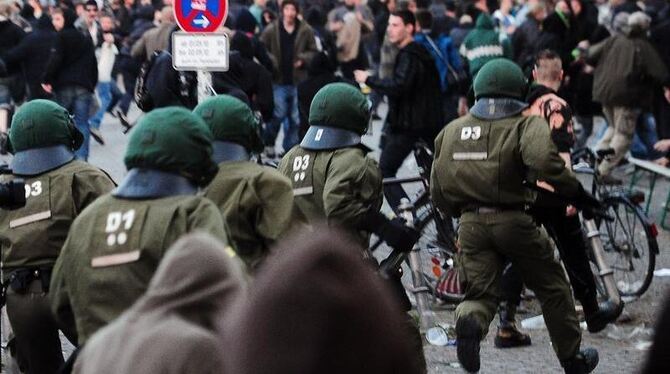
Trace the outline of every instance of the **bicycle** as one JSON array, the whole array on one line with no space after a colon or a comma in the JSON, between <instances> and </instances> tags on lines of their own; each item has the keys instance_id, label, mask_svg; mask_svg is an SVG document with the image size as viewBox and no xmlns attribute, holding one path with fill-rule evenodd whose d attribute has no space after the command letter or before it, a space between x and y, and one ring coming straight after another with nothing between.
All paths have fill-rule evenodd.
<instances>
[{"instance_id":1,"label":"bicycle","mask_svg":"<svg viewBox=\"0 0 670 374\"><path fill-rule=\"evenodd\" d=\"M462 300L463 295L455 292L447 294L438 290L438 286L446 274L454 269L454 258L457 252L457 234L451 217L444 215L433 207L430 197L429 185L433 156L432 152L425 142L419 141L414 146L413 152L418 168L418 175L410 177L386 178L382 181L384 185L420 183L423 187L408 202L411 209L413 225L422 235L417 243L417 249L420 254L420 266L421 284L414 285L415 288L419 287L428 291L434 300L439 300L451 302L458 302ZM398 268L408 258L400 253L392 253L387 260L389 269ZM382 243L379 241L371 246L371 250L375 249Z\"/></svg>"},{"instance_id":2,"label":"bicycle","mask_svg":"<svg viewBox=\"0 0 670 374\"><path fill-rule=\"evenodd\" d=\"M606 157L613 154L613 150L604 150L594 151L588 148L581 148L572 153L573 169L577 174L591 175L592 179L591 184L591 193L603 203L607 214L612 220L596 218L592 227L586 227L587 235L595 235L596 229L602 240L604 262L612 269L616 286L621 296L632 297L639 297L647 291L651 283L655 266L655 258L659 251L657 240L658 231L655 225L644 212L640 205L644 198L644 194L630 193L622 189L602 183L601 177L597 171L599 163ZM598 292L604 294L606 290L601 280L597 279ZM592 263L596 260L592 258Z\"/></svg>"}]
</instances>

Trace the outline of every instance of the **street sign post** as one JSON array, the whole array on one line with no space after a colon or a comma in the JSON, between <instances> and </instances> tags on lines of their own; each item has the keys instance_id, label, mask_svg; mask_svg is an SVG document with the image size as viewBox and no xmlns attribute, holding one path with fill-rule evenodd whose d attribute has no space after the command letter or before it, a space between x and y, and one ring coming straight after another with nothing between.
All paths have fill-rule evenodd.
<instances>
[{"instance_id":1,"label":"street sign post","mask_svg":"<svg viewBox=\"0 0 670 374\"><path fill-rule=\"evenodd\" d=\"M198 91L198 102L202 102L206 97L213 94L211 71L228 71L228 55L229 51L227 35L219 33L215 33L225 21L228 11L228 0L174 0L174 7L175 18L183 32L173 33L172 46L173 66L176 70L191 71L197 71Z\"/></svg>"}]
</instances>

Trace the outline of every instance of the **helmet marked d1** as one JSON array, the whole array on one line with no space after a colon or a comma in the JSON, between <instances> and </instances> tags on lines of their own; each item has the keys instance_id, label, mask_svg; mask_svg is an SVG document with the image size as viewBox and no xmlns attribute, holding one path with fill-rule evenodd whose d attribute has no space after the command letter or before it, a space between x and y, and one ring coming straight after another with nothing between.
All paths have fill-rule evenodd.
<instances>
[{"instance_id":1,"label":"helmet marked d1","mask_svg":"<svg viewBox=\"0 0 670 374\"><path fill-rule=\"evenodd\" d=\"M527 89L527 81L520 67L509 59L499 58L488 62L482 67L474 78L473 85L475 96L478 99L482 97L497 98L511 98L520 100L524 100Z\"/></svg>"},{"instance_id":2,"label":"helmet marked d1","mask_svg":"<svg viewBox=\"0 0 670 374\"><path fill-rule=\"evenodd\" d=\"M34 149L63 145L73 151L80 148L84 139L83 135L75 126L71 116L65 108L50 100L39 99L28 102L21 106L14 115L8 137L8 150L13 153Z\"/></svg>"},{"instance_id":3,"label":"helmet marked d1","mask_svg":"<svg viewBox=\"0 0 670 374\"><path fill-rule=\"evenodd\" d=\"M211 132L203 120L185 108L179 107L167 107L154 110L143 116L131 132L124 160L127 169L140 168L152 169L179 174L187 178L197 185L204 187L214 178L219 168L212 159L212 145L213 137Z\"/></svg>"},{"instance_id":4,"label":"helmet marked d1","mask_svg":"<svg viewBox=\"0 0 670 374\"><path fill-rule=\"evenodd\" d=\"M260 153L263 149L263 144L260 134L260 125L258 120L254 115L250 107L243 101L235 97L228 95L218 95L207 99L195 107L193 113L204 120L211 132L215 140L233 142L241 145L251 152Z\"/></svg>"}]
</instances>

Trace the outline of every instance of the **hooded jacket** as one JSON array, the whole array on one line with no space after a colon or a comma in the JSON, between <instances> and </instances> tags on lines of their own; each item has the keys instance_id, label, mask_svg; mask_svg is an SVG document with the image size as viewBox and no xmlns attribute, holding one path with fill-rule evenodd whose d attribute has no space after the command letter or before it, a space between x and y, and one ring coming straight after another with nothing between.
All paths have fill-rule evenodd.
<instances>
[{"instance_id":1,"label":"hooded jacket","mask_svg":"<svg viewBox=\"0 0 670 374\"><path fill-rule=\"evenodd\" d=\"M231 40L229 60L229 70L225 72L215 72L212 74L213 78L213 86L216 92L220 94L226 91L226 87L233 86L242 90L252 102L252 109L260 111L264 120L269 122L272 117L274 106L274 100L272 86L272 79L271 72L266 69L262 64L257 63L254 59L254 48L252 39L237 31Z\"/></svg>"},{"instance_id":2,"label":"hooded jacket","mask_svg":"<svg viewBox=\"0 0 670 374\"><path fill-rule=\"evenodd\" d=\"M384 79L374 76L368 78L365 83L390 99L388 119L390 133L410 133L424 136L430 143L444 124L443 120L442 111L436 109L442 106L440 77L431 54L422 45L412 41L398 52L392 77Z\"/></svg>"},{"instance_id":3,"label":"hooded jacket","mask_svg":"<svg viewBox=\"0 0 670 374\"><path fill-rule=\"evenodd\" d=\"M459 50L460 54L466 58L469 64L470 74L473 78L482 66L492 59L503 57L510 59L513 58L510 42L506 38L502 43L498 33L494 28L494 24L492 18L487 14L481 12L476 21L475 28L466 36Z\"/></svg>"},{"instance_id":4,"label":"hooded jacket","mask_svg":"<svg viewBox=\"0 0 670 374\"><path fill-rule=\"evenodd\" d=\"M211 236L204 234L193 234L184 237L174 244L160 264L145 294L128 310L112 323L93 335L83 348L74 366L74 373L86 374L125 373L222 373L222 356L218 351L220 344L214 331L215 321L219 316L227 314L234 300L246 292L246 282L240 263L231 250Z\"/></svg>"},{"instance_id":5,"label":"hooded jacket","mask_svg":"<svg viewBox=\"0 0 670 374\"><path fill-rule=\"evenodd\" d=\"M58 32L51 53L50 57L43 80L46 83L53 85L54 91L58 91L63 88L68 87L80 87L93 92L97 84L98 73L94 47L90 41L80 32L75 28L76 14L72 11L68 9L63 9L63 15L65 20L63 29Z\"/></svg>"},{"instance_id":6,"label":"hooded jacket","mask_svg":"<svg viewBox=\"0 0 670 374\"><path fill-rule=\"evenodd\" d=\"M276 374L347 373L417 373L412 360L411 339L403 327L403 313L387 286L363 259L356 245L345 234L326 227L318 227L311 232L306 232L282 243L255 280L247 302L241 304L223 323L223 335L226 373L245 374L272 373Z\"/></svg>"}]
</instances>

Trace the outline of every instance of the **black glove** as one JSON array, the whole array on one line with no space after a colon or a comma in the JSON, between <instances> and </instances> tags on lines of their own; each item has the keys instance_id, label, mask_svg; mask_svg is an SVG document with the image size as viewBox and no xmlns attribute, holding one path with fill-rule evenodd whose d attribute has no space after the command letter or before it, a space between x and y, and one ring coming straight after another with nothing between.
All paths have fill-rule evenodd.
<instances>
[{"instance_id":1,"label":"black glove","mask_svg":"<svg viewBox=\"0 0 670 374\"><path fill-rule=\"evenodd\" d=\"M397 217L392 220L386 220L381 226L377 233L387 244L397 250L406 252L411 250L414 244L418 241L420 234L417 230L408 226L402 218Z\"/></svg>"},{"instance_id":2,"label":"black glove","mask_svg":"<svg viewBox=\"0 0 670 374\"><path fill-rule=\"evenodd\" d=\"M599 213L603 213L605 208L604 208L603 204L581 186L581 183L579 187L579 192L575 200L574 204L577 208L581 210L583 215L587 219L591 219Z\"/></svg>"}]
</instances>

